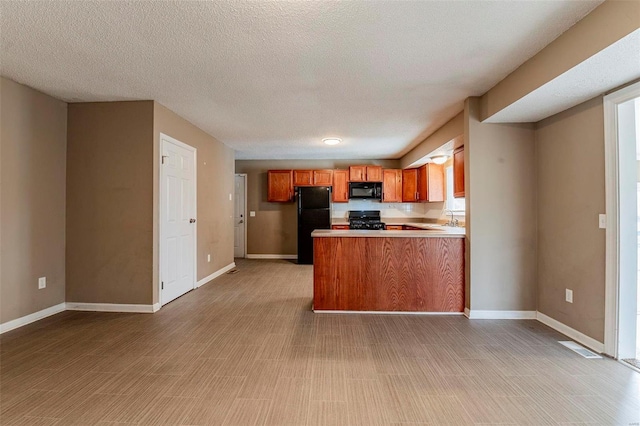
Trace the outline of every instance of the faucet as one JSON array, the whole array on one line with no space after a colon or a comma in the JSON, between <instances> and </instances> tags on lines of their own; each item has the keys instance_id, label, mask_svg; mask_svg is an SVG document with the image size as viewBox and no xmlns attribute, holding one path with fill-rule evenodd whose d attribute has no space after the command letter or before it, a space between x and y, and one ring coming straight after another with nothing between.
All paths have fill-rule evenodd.
<instances>
[{"instance_id":1,"label":"faucet","mask_svg":"<svg viewBox=\"0 0 640 426\"><path fill-rule=\"evenodd\" d=\"M451 216L451 218L449 222L445 223L446 226L457 227L459 226L459 221L458 219L454 219L454 213L452 210L448 210L448 211Z\"/></svg>"}]
</instances>

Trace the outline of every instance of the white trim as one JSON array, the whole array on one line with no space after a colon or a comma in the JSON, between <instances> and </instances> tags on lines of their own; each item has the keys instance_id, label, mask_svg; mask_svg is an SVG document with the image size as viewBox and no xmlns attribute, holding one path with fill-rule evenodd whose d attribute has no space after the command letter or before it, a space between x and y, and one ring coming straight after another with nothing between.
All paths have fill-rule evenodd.
<instances>
[{"instance_id":1,"label":"white trim","mask_svg":"<svg viewBox=\"0 0 640 426\"><path fill-rule=\"evenodd\" d=\"M315 310L314 308L313 312L323 314L363 314L386 315L452 315L459 316L464 314L461 312L425 312L403 311L357 311L335 310Z\"/></svg>"},{"instance_id":2,"label":"white trim","mask_svg":"<svg viewBox=\"0 0 640 426\"><path fill-rule=\"evenodd\" d=\"M138 304L122 304L100 303L89 303L67 302L66 305L66 310L77 311L111 312L132 313L154 313L160 308L159 304L150 305Z\"/></svg>"},{"instance_id":3,"label":"white trim","mask_svg":"<svg viewBox=\"0 0 640 426\"><path fill-rule=\"evenodd\" d=\"M603 97L604 121L605 173L605 192L607 223L606 232L605 278L605 314L604 343L602 352L615 358L618 358L618 342L619 316L618 312L620 271L619 272L620 255L619 238L620 234L619 223L619 172L618 168L619 162L619 150L617 116L617 105L640 96L640 82L628 86L608 95Z\"/></svg>"},{"instance_id":4,"label":"white trim","mask_svg":"<svg viewBox=\"0 0 640 426\"><path fill-rule=\"evenodd\" d=\"M32 323L45 318L59 313L65 311L66 306L64 302L59 304L58 304L33 313L10 321L0 324L0 334L7 332Z\"/></svg>"},{"instance_id":5,"label":"white trim","mask_svg":"<svg viewBox=\"0 0 640 426\"><path fill-rule=\"evenodd\" d=\"M604 344L560 322L540 312L537 312L537 320L557 331L565 335L598 353L604 353Z\"/></svg>"},{"instance_id":6,"label":"white trim","mask_svg":"<svg viewBox=\"0 0 640 426\"><path fill-rule=\"evenodd\" d=\"M162 267L163 263L162 254L163 235L162 218L164 197L166 196L163 184L163 171L162 167L163 149L163 142L166 141L180 147L193 152L194 202L194 215L197 220L198 215L197 212L197 149L161 132L159 133L159 173L158 178L159 186L158 209L159 230L158 253L158 297L160 306L163 306L162 295ZM197 288L196 284L197 278L197 237L198 221L194 223L193 261L193 289Z\"/></svg>"},{"instance_id":7,"label":"white trim","mask_svg":"<svg viewBox=\"0 0 640 426\"><path fill-rule=\"evenodd\" d=\"M216 278L235 268L236 266L235 262L232 262L232 263L218 270L206 277L196 282L196 288L198 288Z\"/></svg>"},{"instance_id":8,"label":"white trim","mask_svg":"<svg viewBox=\"0 0 640 426\"><path fill-rule=\"evenodd\" d=\"M244 254L243 258L246 258L247 254L247 247L248 239L247 235L248 225L247 206L248 176L246 173L235 173L234 177L235 176L240 176L244 177L244 219L243 223L244 227Z\"/></svg>"},{"instance_id":9,"label":"white trim","mask_svg":"<svg viewBox=\"0 0 640 426\"><path fill-rule=\"evenodd\" d=\"M281 254L246 254L246 258L249 259L291 259L295 260L299 257L297 255Z\"/></svg>"},{"instance_id":10,"label":"white trim","mask_svg":"<svg viewBox=\"0 0 640 426\"><path fill-rule=\"evenodd\" d=\"M465 307L465 316L470 319L522 319L533 320L537 318L537 311L525 311L503 310L470 310Z\"/></svg>"}]
</instances>

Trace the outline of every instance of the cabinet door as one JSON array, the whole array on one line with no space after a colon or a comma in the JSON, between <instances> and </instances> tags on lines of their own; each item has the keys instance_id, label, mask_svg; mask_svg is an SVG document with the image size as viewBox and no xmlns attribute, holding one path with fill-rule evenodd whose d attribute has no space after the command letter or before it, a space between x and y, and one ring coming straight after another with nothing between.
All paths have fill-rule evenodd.
<instances>
[{"instance_id":1,"label":"cabinet door","mask_svg":"<svg viewBox=\"0 0 640 426\"><path fill-rule=\"evenodd\" d=\"M313 170L293 170L293 186L311 186L312 182Z\"/></svg>"},{"instance_id":2,"label":"cabinet door","mask_svg":"<svg viewBox=\"0 0 640 426\"><path fill-rule=\"evenodd\" d=\"M454 173L453 182L453 192L455 198L463 198L465 195L464 170L464 146L461 146L454 151L453 158L453 175Z\"/></svg>"},{"instance_id":3,"label":"cabinet door","mask_svg":"<svg viewBox=\"0 0 640 426\"><path fill-rule=\"evenodd\" d=\"M381 182L383 181L382 170L383 170L381 166L366 166L366 180L369 182Z\"/></svg>"},{"instance_id":4,"label":"cabinet door","mask_svg":"<svg viewBox=\"0 0 640 426\"><path fill-rule=\"evenodd\" d=\"M418 194L417 201L424 202L428 201L428 179L429 175L428 170L428 165L426 164L417 169L417 190Z\"/></svg>"},{"instance_id":5,"label":"cabinet door","mask_svg":"<svg viewBox=\"0 0 640 426\"><path fill-rule=\"evenodd\" d=\"M406 169L402 171L402 202L416 202L418 198L417 185L417 169Z\"/></svg>"},{"instance_id":6,"label":"cabinet door","mask_svg":"<svg viewBox=\"0 0 640 426\"><path fill-rule=\"evenodd\" d=\"M383 169L383 202L402 202L402 170L388 169Z\"/></svg>"},{"instance_id":7,"label":"cabinet door","mask_svg":"<svg viewBox=\"0 0 640 426\"><path fill-rule=\"evenodd\" d=\"M426 170L427 178L427 192L426 201L431 202L440 202L444 201L445 197L444 190L444 169L443 165L431 164L427 164Z\"/></svg>"},{"instance_id":8,"label":"cabinet door","mask_svg":"<svg viewBox=\"0 0 640 426\"><path fill-rule=\"evenodd\" d=\"M313 170L313 186L333 186L333 170Z\"/></svg>"},{"instance_id":9,"label":"cabinet door","mask_svg":"<svg viewBox=\"0 0 640 426\"><path fill-rule=\"evenodd\" d=\"M268 173L268 196L267 198L269 202L288 202L293 200L293 172L290 170L270 170Z\"/></svg>"},{"instance_id":10,"label":"cabinet door","mask_svg":"<svg viewBox=\"0 0 640 426\"><path fill-rule=\"evenodd\" d=\"M346 170L335 170L333 173L332 202L348 202L348 186L349 172Z\"/></svg>"},{"instance_id":11,"label":"cabinet door","mask_svg":"<svg viewBox=\"0 0 640 426\"><path fill-rule=\"evenodd\" d=\"M350 166L349 169L349 179L347 179L351 182L362 182L366 181L366 166Z\"/></svg>"}]
</instances>

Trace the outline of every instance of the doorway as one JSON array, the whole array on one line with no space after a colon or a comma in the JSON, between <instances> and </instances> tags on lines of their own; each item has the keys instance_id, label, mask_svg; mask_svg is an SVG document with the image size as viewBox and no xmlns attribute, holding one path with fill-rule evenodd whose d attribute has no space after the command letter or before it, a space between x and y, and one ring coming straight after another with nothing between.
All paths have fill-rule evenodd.
<instances>
[{"instance_id":1,"label":"doorway","mask_svg":"<svg viewBox=\"0 0 640 426\"><path fill-rule=\"evenodd\" d=\"M636 83L604 97L605 121L605 157L607 222L606 231L606 254L605 329L605 353L640 368L640 293L639 289L640 251L640 196L640 83Z\"/></svg>"},{"instance_id":2,"label":"doorway","mask_svg":"<svg viewBox=\"0 0 640 426\"><path fill-rule=\"evenodd\" d=\"M246 255L247 226L246 219L246 200L247 178L247 174L235 174L235 187L234 220L234 258L244 258Z\"/></svg>"},{"instance_id":3,"label":"doorway","mask_svg":"<svg viewBox=\"0 0 640 426\"><path fill-rule=\"evenodd\" d=\"M195 288L196 266L196 237L197 233L196 214L196 149L161 133L160 140L161 149L160 170L160 238L159 262L160 268L160 304L164 305Z\"/></svg>"}]
</instances>

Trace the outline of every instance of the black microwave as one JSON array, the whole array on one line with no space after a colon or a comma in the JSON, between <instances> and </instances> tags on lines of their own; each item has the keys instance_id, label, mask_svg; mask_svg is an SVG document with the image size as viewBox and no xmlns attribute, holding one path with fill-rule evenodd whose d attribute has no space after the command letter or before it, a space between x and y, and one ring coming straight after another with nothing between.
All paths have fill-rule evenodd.
<instances>
[{"instance_id":1,"label":"black microwave","mask_svg":"<svg viewBox=\"0 0 640 426\"><path fill-rule=\"evenodd\" d=\"M349 199L367 199L382 200L382 182L349 182Z\"/></svg>"}]
</instances>

